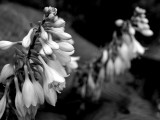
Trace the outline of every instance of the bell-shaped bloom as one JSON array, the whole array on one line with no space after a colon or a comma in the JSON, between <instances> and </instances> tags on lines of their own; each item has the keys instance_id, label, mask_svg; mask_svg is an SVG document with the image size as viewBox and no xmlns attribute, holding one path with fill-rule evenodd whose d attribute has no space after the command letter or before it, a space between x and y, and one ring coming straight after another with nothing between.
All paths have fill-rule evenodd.
<instances>
[{"instance_id":1,"label":"bell-shaped bloom","mask_svg":"<svg viewBox=\"0 0 160 120\"><path fill-rule=\"evenodd\" d=\"M25 117L26 113L26 111L22 97L22 93L19 91L17 91L16 94L15 101L15 105L18 113L21 117Z\"/></svg>"},{"instance_id":2,"label":"bell-shaped bloom","mask_svg":"<svg viewBox=\"0 0 160 120\"><path fill-rule=\"evenodd\" d=\"M53 106L55 106L57 99L57 94L55 90L56 89L50 88L48 86L47 80L45 77L43 84L44 95L47 102Z\"/></svg>"},{"instance_id":3,"label":"bell-shaped bloom","mask_svg":"<svg viewBox=\"0 0 160 120\"><path fill-rule=\"evenodd\" d=\"M74 50L74 48L70 43L64 42L59 42L58 45L59 43L59 47L62 51L69 52L70 52Z\"/></svg>"},{"instance_id":4,"label":"bell-shaped bloom","mask_svg":"<svg viewBox=\"0 0 160 120\"><path fill-rule=\"evenodd\" d=\"M127 67L124 61L118 56L117 56L114 62L114 67L116 75L118 75L124 72L124 71Z\"/></svg>"},{"instance_id":5,"label":"bell-shaped bloom","mask_svg":"<svg viewBox=\"0 0 160 120\"><path fill-rule=\"evenodd\" d=\"M74 53L74 49L72 52L66 52L59 49L58 50L54 50L53 53L53 55L55 55L57 60L60 61L61 64L65 66L66 65L71 61L70 55L71 55L73 51Z\"/></svg>"},{"instance_id":6,"label":"bell-shaped bloom","mask_svg":"<svg viewBox=\"0 0 160 120\"><path fill-rule=\"evenodd\" d=\"M112 77L114 74L114 64L112 59L109 59L106 65L106 74L110 77Z\"/></svg>"},{"instance_id":7,"label":"bell-shaped bloom","mask_svg":"<svg viewBox=\"0 0 160 120\"><path fill-rule=\"evenodd\" d=\"M118 52L121 57L126 61L130 61L130 50L129 46L125 43L121 43L123 44L119 47L118 48Z\"/></svg>"},{"instance_id":8,"label":"bell-shaped bloom","mask_svg":"<svg viewBox=\"0 0 160 120\"><path fill-rule=\"evenodd\" d=\"M32 36L34 29L35 28L31 28L28 33L23 39L22 42L22 46L26 48L28 48L30 45L32 40Z\"/></svg>"},{"instance_id":9,"label":"bell-shaped bloom","mask_svg":"<svg viewBox=\"0 0 160 120\"><path fill-rule=\"evenodd\" d=\"M42 40L47 41L48 39L48 34L41 25L40 27L41 30L40 35L40 36Z\"/></svg>"},{"instance_id":10,"label":"bell-shaped bloom","mask_svg":"<svg viewBox=\"0 0 160 120\"><path fill-rule=\"evenodd\" d=\"M45 54L50 55L51 55L53 51L52 50L50 46L41 39L38 40L41 42L42 48Z\"/></svg>"},{"instance_id":11,"label":"bell-shaped bloom","mask_svg":"<svg viewBox=\"0 0 160 120\"><path fill-rule=\"evenodd\" d=\"M51 66L51 68L56 70L61 76L66 77L69 75L67 74L65 69L60 63L58 60L49 60L48 58L47 63L50 68Z\"/></svg>"},{"instance_id":12,"label":"bell-shaped bloom","mask_svg":"<svg viewBox=\"0 0 160 120\"><path fill-rule=\"evenodd\" d=\"M28 73L27 67L25 64L24 68L25 72L25 79L22 89L22 95L25 106L28 108L32 105L35 106L37 105L37 97L35 93L33 84L32 83L29 78Z\"/></svg>"},{"instance_id":13,"label":"bell-shaped bloom","mask_svg":"<svg viewBox=\"0 0 160 120\"><path fill-rule=\"evenodd\" d=\"M108 51L107 50L103 50L102 55L101 61L104 65L108 59Z\"/></svg>"},{"instance_id":14,"label":"bell-shaped bloom","mask_svg":"<svg viewBox=\"0 0 160 120\"><path fill-rule=\"evenodd\" d=\"M6 106L6 94L4 94L0 101L0 119L1 119L4 113Z\"/></svg>"},{"instance_id":15,"label":"bell-shaped bloom","mask_svg":"<svg viewBox=\"0 0 160 120\"><path fill-rule=\"evenodd\" d=\"M17 76L16 78L15 76L14 80L16 88L16 92L15 101L15 105L18 113L20 117L25 117L26 116L26 112L27 112L25 108L24 103L22 98L22 94L19 88Z\"/></svg>"},{"instance_id":16,"label":"bell-shaped bloom","mask_svg":"<svg viewBox=\"0 0 160 120\"><path fill-rule=\"evenodd\" d=\"M0 82L4 83L6 79L14 74L14 69L13 65L9 64L8 64L4 65L4 66L1 71L0 78Z\"/></svg>"},{"instance_id":17,"label":"bell-shaped bloom","mask_svg":"<svg viewBox=\"0 0 160 120\"><path fill-rule=\"evenodd\" d=\"M66 65L68 69L68 72L72 72L71 71L78 68L78 62L77 61L81 58L79 57L73 57L72 55L71 60L67 65Z\"/></svg>"},{"instance_id":18,"label":"bell-shaped bloom","mask_svg":"<svg viewBox=\"0 0 160 120\"><path fill-rule=\"evenodd\" d=\"M49 32L48 37L49 37L47 42L46 43L54 50L55 49L59 49L59 46L57 42L56 44L56 42L52 40L52 37L50 33Z\"/></svg>"},{"instance_id":19,"label":"bell-shaped bloom","mask_svg":"<svg viewBox=\"0 0 160 120\"><path fill-rule=\"evenodd\" d=\"M65 80L63 76L59 74L56 70L48 66L45 62L40 56L39 58L42 63L44 67L44 74L47 80L47 81L49 84L53 82L54 81L61 83L65 82Z\"/></svg>"},{"instance_id":20,"label":"bell-shaped bloom","mask_svg":"<svg viewBox=\"0 0 160 120\"><path fill-rule=\"evenodd\" d=\"M135 39L133 39L132 43L133 41L132 45L133 43L133 53L138 54L142 54L140 55L144 54L145 50L145 48Z\"/></svg>"},{"instance_id":21,"label":"bell-shaped bloom","mask_svg":"<svg viewBox=\"0 0 160 120\"><path fill-rule=\"evenodd\" d=\"M89 72L88 77L88 79L87 83L89 87L93 90L96 88L96 85L91 72L90 74Z\"/></svg>"},{"instance_id":22,"label":"bell-shaped bloom","mask_svg":"<svg viewBox=\"0 0 160 120\"><path fill-rule=\"evenodd\" d=\"M6 50L13 46L13 45L17 44L17 42L5 41L0 41L0 50Z\"/></svg>"},{"instance_id":23,"label":"bell-shaped bloom","mask_svg":"<svg viewBox=\"0 0 160 120\"><path fill-rule=\"evenodd\" d=\"M33 80L33 84L35 92L38 98L38 103L43 104L44 102L44 94L43 89L39 82L35 80Z\"/></svg>"}]
</instances>

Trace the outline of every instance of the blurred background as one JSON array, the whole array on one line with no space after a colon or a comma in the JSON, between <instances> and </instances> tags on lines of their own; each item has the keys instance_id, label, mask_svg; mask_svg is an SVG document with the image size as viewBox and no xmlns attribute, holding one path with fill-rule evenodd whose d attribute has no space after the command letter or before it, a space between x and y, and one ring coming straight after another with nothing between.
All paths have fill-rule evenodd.
<instances>
[{"instance_id":1,"label":"blurred background","mask_svg":"<svg viewBox=\"0 0 160 120\"><path fill-rule=\"evenodd\" d=\"M101 103L90 103L77 98L77 96L68 88L66 88L66 92L63 92L59 99L60 99L55 108L46 105L44 110L43 108L37 115L37 120L57 120L61 120L65 119L70 120L74 119L79 120L110 120L114 119L119 120L139 120L143 119L148 120L152 120L156 119L157 114L159 114L159 110L157 106L160 101L160 77L159 75L160 69L160 0L113 0L109 1L103 0L0 0L0 39L3 40L17 41L21 40L27 33L30 28L30 23L35 23L42 19L43 14L42 13L44 6L52 6L58 8L58 16L63 18L66 22L66 31L72 35L75 42L75 47L76 51L74 55L81 56L80 62L84 62L90 60L98 55L99 53L98 49L103 47L111 41L113 32L116 29L115 24L115 20L120 19L128 19L132 16L135 6L139 6L147 10L146 16L149 20L149 24L154 33L153 37L145 37L139 34L136 34L137 39L141 42L143 46L147 47L148 49L144 56L139 59L135 59L132 63L132 67L125 77L125 79L134 79L135 81L133 86L131 87L135 88L138 96L134 91L130 98L120 90L120 88L116 86L112 86L106 89L107 100L102 99ZM12 61L13 50L9 50L6 52L0 51L0 70L4 64ZM130 112L123 108L127 107L129 106ZM119 114L119 108L123 114ZM111 91L108 94L107 91Z\"/></svg>"}]
</instances>

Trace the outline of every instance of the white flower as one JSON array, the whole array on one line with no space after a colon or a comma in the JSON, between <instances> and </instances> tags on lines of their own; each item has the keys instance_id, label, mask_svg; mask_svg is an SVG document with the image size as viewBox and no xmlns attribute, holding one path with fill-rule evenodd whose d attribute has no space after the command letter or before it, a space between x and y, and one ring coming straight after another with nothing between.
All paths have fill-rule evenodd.
<instances>
[{"instance_id":1,"label":"white flower","mask_svg":"<svg viewBox=\"0 0 160 120\"><path fill-rule=\"evenodd\" d=\"M78 64L77 61L81 58L79 57L73 57L72 55L71 60L67 65L66 65L70 73L72 70L73 70L78 68Z\"/></svg>"},{"instance_id":2,"label":"white flower","mask_svg":"<svg viewBox=\"0 0 160 120\"><path fill-rule=\"evenodd\" d=\"M56 60L49 60L48 58L47 63L50 68L51 66L51 68L56 70L61 76L66 77L69 75L67 74L65 68L61 65L59 61L55 59Z\"/></svg>"},{"instance_id":3,"label":"white flower","mask_svg":"<svg viewBox=\"0 0 160 120\"><path fill-rule=\"evenodd\" d=\"M106 63L106 62L108 58L108 51L107 50L103 50L101 61L103 64Z\"/></svg>"},{"instance_id":4,"label":"white flower","mask_svg":"<svg viewBox=\"0 0 160 120\"><path fill-rule=\"evenodd\" d=\"M41 104L45 103L44 102L44 94L43 89L39 82L35 80L33 80L33 82L34 90L38 98L38 102Z\"/></svg>"},{"instance_id":5,"label":"white flower","mask_svg":"<svg viewBox=\"0 0 160 120\"><path fill-rule=\"evenodd\" d=\"M127 67L124 61L118 56L117 56L114 62L114 65L115 73L118 75L124 72L124 71Z\"/></svg>"},{"instance_id":6,"label":"white flower","mask_svg":"<svg viewBox=\"0 0 160 120\"><path fill-rule=\"evenodd\" d=\"M33 32L34 28L31 28L28 33L23 39L22 42L22 46L26 48L30 46Z\"/></svg>"},{"instance_id":7,"label":"white flower","mask_svg":"<svg viewBox=\"0 0 160 120\"><path fill-rule=\"evenodd\" d=\"M51 35L49 32L48 36L49 37L47 42L46 40L46 43L53 49L59 49L59 46L57 42L56 44L55 40L54 42Z\"/></svg>"},{"instance_id":8,"label":"white flower","mask_svg":"<svg viewBox=\"0 0 160 120\"><path fill-rule=\"evenodd\" d=\"M25 106L28 108L32 105L35 106L37 105L37 99L34 99L37 97L35 93L33 84L32 83L29 78L28 73L27 67L25 64L24 68L25 72L25 79L22 90L22 95Z\"/></svg>"},{"instance_id":9,"label":"white flower","mask_svg":"<svg viewBox=\"0 0 160 120\"><path fill-rule=\"evenodd\" d=\"M59 42L58 45L59 43L59 47L62 51L69 52L70 52L74 50L74 48L70 43L64 42Z\"/></svg>"},{"instance_id":10,"label":"white flower","mask_svg":"<svg viewBox=\"0 0 160 120\"><path fill-rule=\"evenodd\" d=\"M6 50L13 46L14 45L18 43L16 42L4 41L0 41L0 50Z\"/></svg>"},{"instance_id":11,"label":"white flower","mask_svg":"<svg viewBox=\"0 0 160 120\"><path fill-rule=\"evenodd\" d=\"M38 40L41 42L42 46L42 48L45 54L50 55L51 55L53 51L52 50L50 46L41 39Z\"/></svg>"},{"instance_id":12,"label":"white flower","mask_svg":"<svg viewBox=\"0 0 160 120\"><path fill-rule=\"evenodd\" d=\"M25 117L26 116L26 112L27 112L25 108L22 96L22 94L19 88L17 77L15 77L14 80L16 88L16 92L15 101L15 105L18 113L21 117Z\"/></svg>"},{"instance_id":13,"label":"white flower","mask_svg":"<svg viewBox=\"0 0 160 120\"><path fill-rule=\"evenodd\" d=\"M152 36L153 35L153 31L149 29L145 29L140 31L144 36Z\"/></svg>"},{"instance_id":14,"label":"white flower","mask_svg":"<svg viewBox=\"0 0 160 120\"><path fill-rule=\"evenodd\" d=\"M114 74L114 64L112 59L109 59L106 65L106 74L110 77L112 77Z\"/></svg>"},{"instance_id":15,"label":"white flower","mask_svg":"<svg viewBox=\"0 0 160 120\"><path fill-rule=\"evenodd\" d=\"M121 27L123 25L124 21L121 19L119 19L115 21L115 24L119 27Z\"/></svg>"},{"instance_id":16,"label":"white flower","mask_svg":"<svg viewBox=\"0 0 160 120\"><path fill-rule=\"evenodd\" d=\"M47 32L51 33L52 37L53 38L59 40L68 40L72 38L73 37L69 34L63 31L65 30L62 28L53 28L52 26L51 30L47 30Z\"/></svg>"},{"instance_id":17,"label":"white flower","mask_svg":"<svg viewBox=\"0 0 160 120\"><path fill-rule=\"evenodd\" d=\"M41 25L40 27L41 31L40 34L40 38L41 36L42 40L47 41L48 39L48 34Z\"/></svg>"},{"instance_id":18,"label":"white flower","mask_svg":"<svg viewBox=\"0 0 160 120\"><path fill-rule=\"evenodd\" d=\"M4 94L0 101L0 119L1 119L4 113L6 106L6 94Z\"/></svg>"},{"instance_id":19,"label":"white flower","mask_svg":"<svg viewBox=\"0 0 160 120\"><path fill-rule=\"evenodd\" d=\"M1 71L0 78L0 82L3 82L1 83L5 82L5 80L9 77L14 74L14 69L13 65L9 64L8 64L4 65L4 66Z\"/></svg>"},{"instance_id":20,"label":"white flower","mask_svg":"<svg viewBox=\"0 0 160 120\"><path fill-rule=\"evenodd\" d=\"M48 85L47 81L45 78L43 84L44 95L47 102L53 106L55 106L57 99L57 93L56 92L53 88L49 88Z\"/></svg>"},{"instance_id":21,"label":"white flower","mask_svg":"<svg viewBox=\"0 0 160 120\"><path fill-rule=\"evenodd\" d=\"M65 22L62 18L58 18L58 20L53 23L53 27L65 27Z\"/></svg>"},{"instance_id":22,"label":"white flower","mask_svg":"<svg viewBox=\"0 0 160 120\"><path fill-rule=\"evenodd\" d=\"M61 83L65 82L65 80L63 76L59 74L56 70L48 66L45 62L40 56L39 58L42 63L44 67L44 74L46 78L48 83L50 84L54 81Z\"/></svg>"},{"instance_id":23,"label":"white flower","mask_svg":"<svg viewBox=\"0 0 160 120\"><path fill-rule=\"evenodd\" d=\"M145 50L145 49L134 37L132 43L133 41L133 53L138 54L142 54L140 55L144 54Z\"/></svg>"}]
</instances>

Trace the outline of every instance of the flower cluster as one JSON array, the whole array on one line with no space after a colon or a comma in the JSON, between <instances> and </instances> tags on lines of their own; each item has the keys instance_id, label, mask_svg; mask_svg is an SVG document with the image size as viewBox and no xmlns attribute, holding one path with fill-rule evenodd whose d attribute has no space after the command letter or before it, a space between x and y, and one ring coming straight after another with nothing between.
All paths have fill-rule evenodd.
<instances>
[{"instance_id":1,"label":"flower cluster","mask_svg":"<svg viewBox=\"0 0 160 120\"><path fill-rule=\"evenodd\" d=\"M103 86L104 86L106 81L109 82L115 82L118 76L122 74L131 67L131 60L138 57L139 55L143 55L145 51L146 48L142 46L135 36L135 33L138 32L143 33L141 34L145 36L149 36L153 35L153 33L148 24L148 20L145 15L145 10L141 8L137 7L136 7L133 15L130 20L126 20L126 21L119 19L114 23L118 26L117 31L114 31L113 36L113 40L102 49L101 54L98 58L95 58L95 60L79 68L79 71L76 73L75 78L75 88L78 88L78 92L85 98L88 97L92 99L93 100L98 100L101 94Z\"/></svg>"},{"instance_id":2,"label":"flower cluster","mask_svg":"<svg viewBox=\"0 0 160 120\"><path fill-rule=\"evenodd\" d=\"M4 94L0 101L0 118L1 118L6 108L6 104L10 104L14 101L15 105L15 109L18 119L32 119L35 117L38 107L43 104L45 100L54 107L57 100L57 92L60 93L65 87L66 82L64 77L68 77L70 72L78 67L77 60L79 60L79 57L74 57L70 56L74 53L74 48L73 46L74 42L71 35L65 32L65 21L57 16L57 9L53 7L44 7L44 13L43 20L39 22L29 30L28 34L24 37L22 41L15 42L5 41L0 41L0 49L5 50L15 45L20 45L15 48L14 62L11 64L6 64L2 69L0 76L0 83L4 84L5 88ZM16 90L14 99L13 101L9 96L12 91L8 90L14 88L10 88L10 84L14 81ZM10 100L11 102L7 102Z\"/></svg>"}]
</instances>

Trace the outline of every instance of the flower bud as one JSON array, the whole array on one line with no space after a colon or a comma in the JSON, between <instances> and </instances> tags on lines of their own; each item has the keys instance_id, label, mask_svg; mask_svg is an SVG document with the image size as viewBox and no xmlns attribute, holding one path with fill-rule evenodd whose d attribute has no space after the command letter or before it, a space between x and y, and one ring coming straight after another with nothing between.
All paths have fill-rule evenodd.
<instances>
[{"instance_id":1,"label":"flower bud","mask_svg":"<svg viewBox=\"0 0 160 120\"><path fill-rule=\"evenodd\" d=\"M74 47L70 44L66 42L59 42L58 45L59 43L59 48L63 51L70 52L74 50Z\"/></svg>"},{"instance_id":2,"label":"flower bud","mask_svg":"<svg viewBox=\"0 0 160 120\"><path fill-rule=\"evenodd\" d=\"M13 46L13 45L17 43L17 42L4 41L0 41L0 50L6 50Z\"/></svg>"},{"instance_id":3,"label":"flower bud","mask_svg":"<svg viewBox=\"0 0 160 120\"><path fill-rule=\"evenodd\" d=\"M47 44L53 49L59 49L59 46L57 42L56 44L56 42L52 40L52 38L51 34L48 34L49 38L49 41L48 39Z\"/></svg>"},{"instance_id":4,"label":"flower bud","mask_svg":"<svg viewBox=\"0 0 160 120\"><path fill-rule=\"evenodd\" d=\"M7 78L14 74L14 69L13 65L9 64L8 64L4 65L4 67L2 69L0 77L0 82L4 83Z\"/></svg>"},{"instance_id":5,"label":"flower bud","mask_svg":"<svg viewBox=\"0 0 160 120\"><path fill-rule=\"evenodd\" d=\"M148 36L148 37L153 35L153 31L149 29L145 29L140 31L144 36Z\"/></svg>"},{"instance_id":6,"label":"flower bud","mask_svg":"<svg viewBox=\"0 0 160 120\"><path fill-rule=\"evenodd\" d=\"M106 72L108 76L113 76L114 74L114 64L112 60L113 59L109 59L107 64L106 67Z\"/></svg>"},{"instance_id":7,"label":"flower bud","mask_svg":"<svg viewBox=\"0 0 160 120\"><path fill-rule=\"evenodd\" d=\"M121 73L123 73L125 69L126 68L124 63L122 59L118 56L117 56L114 62L115 73L118 75Z\"/></svg>"},{"instance_id":8,"label":"flower bud","mask_svg":"<svg viewBox=\"0 0 160 120\"><path fill-rule=\"evenodd\" d=\"M21 93L19 88L17 76L16 78L15 76L14 80L16 88L16 91L15 104L18 114L22 117L25 117L26 116L26 112L27 112L24 106L24 103L22 97L22 93Z\"/></svg>"},{"instance_id":9,"label":"flower bud","mask_svg":"<svg viewBox=\"0 0 160 120\"><path fill-rule=\"evenodd\" d=\"M40 38L41 36L42 40L47 41L48 39L48 34L41 25L40 30L41 28Z\"/></svg>"},{"instance_id":10,"label":"flower bud","mask_svg":"<svg viewBox=\"0 0 160 120\"><path fill-rule=\"evenodd\" d=\"M69 34L63 31L62 32L62 28L52 28L52 30L48 30L49 33L51 33L52 37L57 39L64 40L68 40L72 38L73 37Z\"/></svg>"},{"instance_id":11,"label":"flower bud","mask_svg":"<svg viewBox=\"0 0 160 120\"><path fill-rule=\"evenodd\" d=\"M0 101L0 119L1 119L4 113L6 106L6 94L4 94Z\"/></svg>"},{"instance_id":12,"label":"flower bud","mask_svg":"<svg viewBox=\"0 0 160 120\"><path fill-rule=\"evenodd\" d=\"M115 24L119 27L121 27L123 25L124 21L121 19L119 19L115 21Z\"/></svg>"},{"instance_id":13,"label":"flower bud","mask_svg":"<svg viewBox=\"0 0 160 120\"><path fill-rule=\"evenodd\" d=\"M53 51L52 50L50 46L43 41L44 40L39 39L40 43L41 41L42 47L42 48L45 54L50 55L51 55Z\"/></svg>"},{"instance_id":14,"label":"flower bud","mask_svg":"<svg viewBox=\"0 0 160 120\"><path fill-rule=\"evenodd\" d=\"M135 30L131 25L129 28L129 32L131 35L135 35Z\"/></svg>"},{"instance_id":15,"label":"flower bud","mask_svg":"<svg viewBox=\"0 0 160 120\"><path fill-rule=\"evenodd\" d=\"M30 46L32 39L31 41L32 37L32 36L34 28L31 28L28 33L23 39L22 42L22 46L26 48L28 48Z\"/></svg>"},{"instance_id":16,"label":"flower bud","mask_svg":"<svg viewBox=\"0 0 160 120\"><path fill-rule=\"evenodd\" d=\"M62 18L58 18L58 20L54 22L54 27L65 27L65 22Z\"/></svg>"},{"instance_id":17,"label":"flower bud","mask_svg":"<svg viewBox=\"0 0 160 120\"><path fill-rule=\"evenodd\" d=\"M146 10L139 7L135 7L137 8L135 9L137 13L143 14L147 11Z\"/></svg>"},{"instance_id":18,"label":"flower bud","mask_svg":"<svg viewBox=\"0 0 160 120\"><path fill-rule=\"evenodd\" d=\"M104 65L105 64L108 58L108 51L106 50L104 50L102 56L101 61Z\"/></svg>"}]
</instances>

